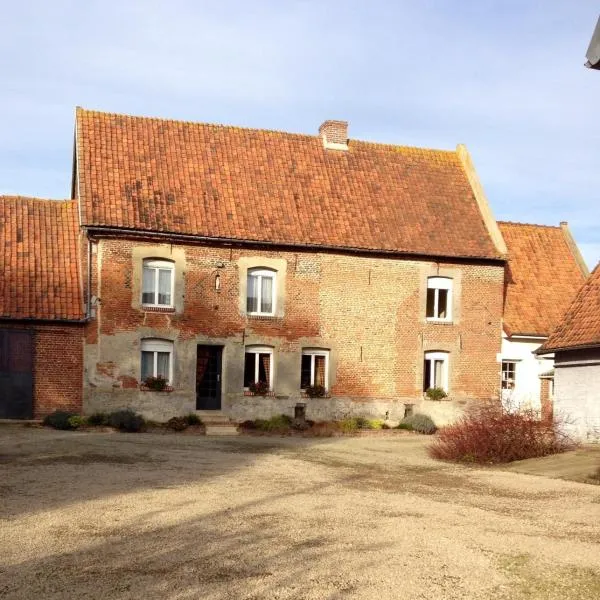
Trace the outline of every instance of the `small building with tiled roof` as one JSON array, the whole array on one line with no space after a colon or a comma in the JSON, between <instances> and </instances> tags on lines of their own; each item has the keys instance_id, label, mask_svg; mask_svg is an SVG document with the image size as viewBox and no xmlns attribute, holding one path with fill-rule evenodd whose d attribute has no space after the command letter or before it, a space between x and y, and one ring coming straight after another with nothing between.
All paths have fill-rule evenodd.
<instances>
[{"instance_id":1,"label":"small building with tiled roof","mask_svg":"<svg viewBox=\"0 0 600 600\"><path fill-rule=\"evenodd\" d=\"M296 403L306 404L307 417L326 420L346 414L401 417L409 403L444 423L470 401L498 396L500 337L506 248L464 145L451 152L350 140L345 121L325 121L317 136L113 114L77 109L73 197L79 200L85 257L89 257L90 285L84 277L85 297L90 307L90 322L86 328L84 409L89 412L130 406L157 420L195 410L238 420L293 413ZM444 403L427 400L426 389L442 387L450 400Z\"/></svg>"},{"instance_id":2,"label":"small building with tiled roof","mask_svg":"<svg viewBox=\"0 0 600 600\"><path fill-rule=\"evenodd\" d=\"M77 201L51 200L13 196L0 196L0 332L0 418L29 418L41 416L59 408L81 411L82 394L82 347L84 315L79 250L79 225Z\"/></svg>"},{"instance_id":3,"label":"small building with tiled roof","mask_svg":"<svg viewBox=\"0 0 600 600\"><path fill-rule=\"evenodd\" d=\"M600 264L598 264L590 276L580 289L558 325L538 352L541 356L554 352L555 370L555 410L558 414L563 415L572 434L581 441L600 441Z\"/></svg>"},{"instance_id":4,"label":"small building with tiled roof","mask_svg":"<svg viewBox=\"0 0 600 600\"><path fill-rule=\"evenodd\" d=\"M521 223L499 222L499 227L508 249L509 259L506 270L502 354L502 394L504 401L512 407L549 408L552 391L552 379L548 374L552 369L552 356L540 357L534 353L547 338L561 320L576 293L589 273L566 223L555 226L538 225Z\"/></svg>"}]
</instances>

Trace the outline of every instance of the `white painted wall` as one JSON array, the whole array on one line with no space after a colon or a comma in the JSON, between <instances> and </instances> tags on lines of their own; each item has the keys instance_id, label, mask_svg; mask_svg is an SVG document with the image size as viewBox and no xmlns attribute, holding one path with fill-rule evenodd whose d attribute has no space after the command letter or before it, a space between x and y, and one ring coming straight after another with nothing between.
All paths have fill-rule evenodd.
<instances>
[{"instance_id":1,"label":"white painted wall","mask_svg":"<svg viewBox=\"0 0 600 600\"><path fill-rule=\"evenodd\" d=\"M541 388L540 374L551 370L554 365L554 359L552 355L539 357L532 353L539 348L546 338L510 338L503 332L501 351L501 359L517 361L515 377L515 386L512 391L502 390L502 398L506 407L514 410L530 408L537 411L541 410L540 392ZM499 376L499 386L501 385ZM501 364L498 369L501 370Z\"/></svg>"},{"instance_id":2,"label":"white painted wall","mask_svg":"<svg viewBox=\"0 0 600 600\"><path fill-rule=\"evenodd\" d=\"M584 352L573 351L558 353L556 363L554 409L555 414L566 420L565 428L577 441L586 442L600 442L600 349Z\"/></svg>"}]
</instances>

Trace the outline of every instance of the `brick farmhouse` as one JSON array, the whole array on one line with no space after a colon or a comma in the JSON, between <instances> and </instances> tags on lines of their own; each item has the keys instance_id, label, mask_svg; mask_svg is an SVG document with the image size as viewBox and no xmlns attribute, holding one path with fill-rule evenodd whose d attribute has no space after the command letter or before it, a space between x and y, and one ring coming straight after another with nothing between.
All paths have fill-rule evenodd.
<instances>
[{"instance_id":1,"label":"brick farmhouse","mask_svg":"<svg viewBox=\"0 0 600 600\"><path fill-rule=\"evenodd\" d=\"M17 396L36 418L58 407L77 408L87 413L130 407L157 421L196 410L218 412L236 421L282 413L292 414L296 403L305 403L308 417L318 420L353 415L400 418L408 405L430 414L439 424L452 420L471 402L499 398L502 375L500 358L505 294L506 246L465 147L442 151L349 140L345 121L325 121L315 136L120 115L77 109L72 198L68 202L5 197L0 204L5 281L0 294L2 340L23 351L23 387L31 395L10 391L3 416L16 416ZM426 399L426 389L443 388L449 396L443 403ZM14 364L0 372L0 387L16 380Z\"/></svg>"}]
</instances>

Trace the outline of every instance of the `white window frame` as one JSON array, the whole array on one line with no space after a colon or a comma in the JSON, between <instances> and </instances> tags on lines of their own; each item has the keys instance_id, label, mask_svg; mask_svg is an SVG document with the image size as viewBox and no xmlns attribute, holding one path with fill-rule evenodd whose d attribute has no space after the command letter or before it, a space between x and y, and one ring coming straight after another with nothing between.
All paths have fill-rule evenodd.
<instances>
[{"instance_id":1,"label":"white window frame","mask_svg":"<svg viewBox=\"0 0 600 600\"><path fill-rule=\"evenodd\" d=\"M430 317L426 316L426 321L439 322L452 322L453 286L453 279L449 277L434 276L432 277L428 277L427 284L427 290L431 289L434 290L434 315L439 315L439 290L443 289L448 291L447 298L446 317L440 317L436 316ZM426 301L426 312L427 310L427 299Z\"/></svg>"},{"instance_id":2,"label":"white window frame","mask_svg":"<svg viewBox=\"0 0 600 600\"><path fill-rule=\"evenodd\" d=\"M142 352L150 352L154 353L153 360L153 376L156 378L158 370L158 353L169 353L169 369L168 384L171 384L173 380L173 352L174 344L172 341L152 338L141 339L140 350L140 381L142 377L141 368Z\"/></svg>"},{"instance_id":3,"label":"white window frame","mask_svg":"<svg viewBox=\"0 0 600 600\"><path fill-rule=\"evenodd\" d=\"M274 316L276 312L277 286L277 270L259 267L248 269L247 274L246 305L246 310L247 310L249 293L248 278L253 277L259 278L258 284L257 311L247 311L248 315L269 316ZM265 312L261 310L262 302L262 277L268 277L272 279L272 300L271 305L273 309L269 312Z\"/></svg>"},{"instance_id":4,"label":"white window frame","mask_svg":"<svg viewBox=\"0 0 600 600\"><path fill-rule=\"evenodd\" d=\"M315 385L315 356L325 356L325 388L327 392L329 389L329 350L319 349L306 348L302 350L302 356L311 356L311 364L310 385L313 386ZM303 390L306 388L300 388Z\"/></svg>"},{"instance_id":5,"label":"white window frame","mask_svg":"<svg viewBox=\"0 0 600 600\"><path fill-rule=\"evenodd\" d=\"M257 383L259 379L259 361L258 354L270 354L269 382L269 390L273 392L274 370L274 355L273 348L268 346L245 346L244 363L244 370L245 368L245 355L249 353L251 354L255 354L255 366L254 383ZM244 387L245 392L249 390L249 387Z\"/></svg>"},{"instance_id":6,"label":"white window frame","mask_svg":"<svg viewBox=\"0 0 600 600\"><path fill-rule=\"evenodd\" d=\"M447 394L448 392L449 359L449 352L433 351L429 351L424 353L424 361L431 361L430 370L430 378L428 388L435 388L435 360L443 360L442 371L442 385L436 387L442 387Z\"/></svg>"},{"instance_id":7,"label":"white window frame","mask_svg":"<svg viewBox=\"0 0 600 600\"><path fill-rule=\"evenodd\" d=\"M502 359L501 364L501 390L514 390L516 385L517 375L517 368L519 360L511 359ZM514 364L514 377L512 380L512 387L504 387L504 383L510 380L505 378L504 364Z\"/></svg>"},{"instance_id":8,"label":"white window frame","mask_svg":"<svg viewBox=\"0 0 600 600\"><path fill-rule=\"evenodd\" d=\"M142 306L162 308L174 308L174 292L175 266L173 262L167 260L155 259L144 259L142 266L141 302ZM171 304L162 304L158 303L159 293L159 274L160 270L169 270L171 275L170 280L170 292ZM145 269L152 269L154 272L154 302L150 303L143 302L144 288L144 273Z\"/></svg>"}]
</instances>

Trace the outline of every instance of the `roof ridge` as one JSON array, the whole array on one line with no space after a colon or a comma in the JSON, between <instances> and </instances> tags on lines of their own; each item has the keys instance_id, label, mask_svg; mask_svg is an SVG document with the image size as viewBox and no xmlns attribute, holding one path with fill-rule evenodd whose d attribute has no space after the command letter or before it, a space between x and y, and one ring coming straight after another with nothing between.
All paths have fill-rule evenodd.
<instances>
[{"instance_id":1,"label":"roof ridge","mask_svg":"<svg viewBox=\"0 0 600 600\"><path fill-rule=\"evenodd\" d=\"M44 198L32 196L15 195L7 194L0 194L0 201L11 199L10 200L30 201L51 203L61 203L76 202L76 199L66 198Z\"/></svg>"},{"instance_id":2,"label":"roof ridge","mask_svg":"<svg viewBox=\"0 0 600 600\"><path fill-rule=\"evenodd\" d=\"M506 221L498 220L498 225L513 225L524 226L544 228L561 229L561 225L549 225L545 224L529 223L514 221Z\"/></svg>"},{"instance_id":3,"label":"roof ridge","mask_svg":"<svg viewBox=\"0 0 600 600\"><path fill-rule=\"evenodd\" d=\"M96 115L125 118L130 119L139 119L157 122L161 122L197 126L205 126L211 128L237 130L271 134L286 135L303 138L316 139L320 139L319 134L312 134L296 132L292 132L284 130L259 128L255 127L187 120L144 115L136 115L87 109L79 106L76 106L76 114L85 113L92 115ZM351 143L355 143L376 146L381 148L400 149L413 149L418 151L435 152L451 154L456 154L456 150L448 149L441 149L410 145L379 142L354 138L348 138Z\"/></svg>"}]
</instances>

